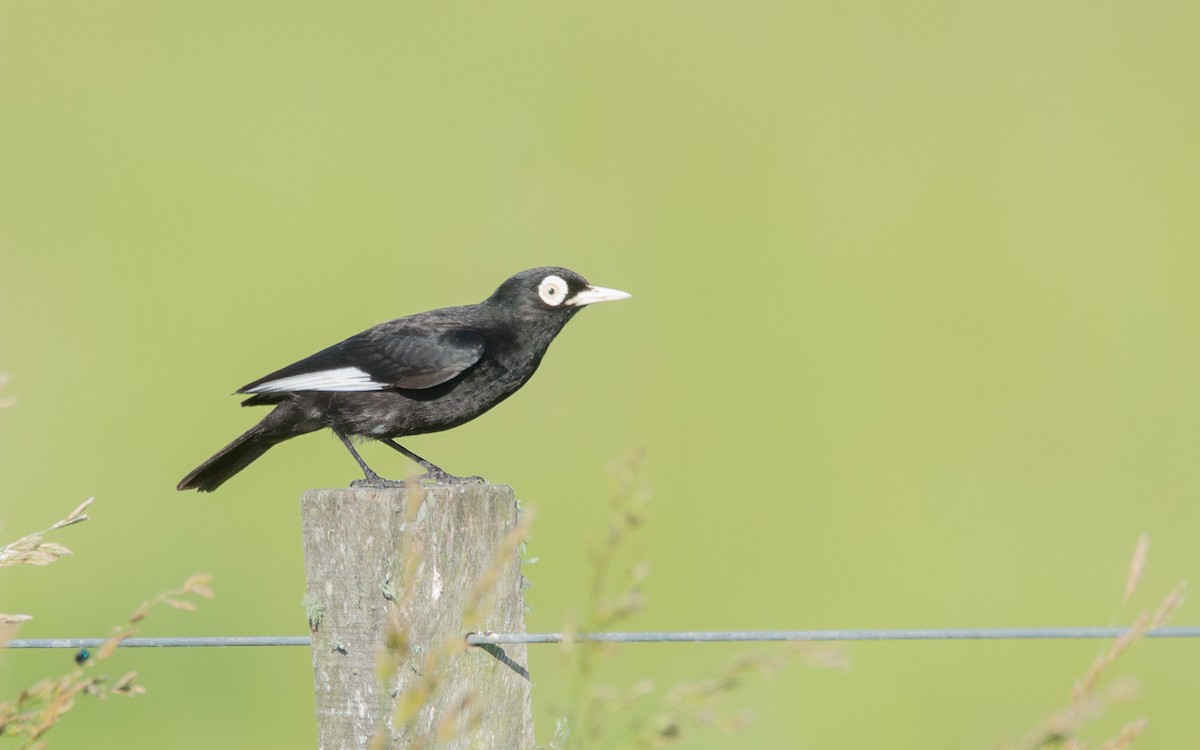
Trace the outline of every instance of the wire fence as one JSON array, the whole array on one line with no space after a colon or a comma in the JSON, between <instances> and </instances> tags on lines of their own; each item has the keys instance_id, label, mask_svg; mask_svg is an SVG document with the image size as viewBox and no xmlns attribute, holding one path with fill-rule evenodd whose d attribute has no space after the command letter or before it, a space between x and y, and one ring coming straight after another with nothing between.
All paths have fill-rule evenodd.
<instances>
[{"instance_id":1,"label":"wire fence","mask_svg":"<svg viewBox=\"0 0 1200 750\"><path fill-rule=\"evenodd\" d=\"M579 642L661 643L827 641L853 642L861 641L1056 640L1113 639L1128 633L1130 629L1121 627L1030 627L1026 628L976 628L807 630L669 631L614 632L568 634L562 633L470 633L465 636L466 643L474 646ZM120 643L125 648L250 647L312 646L309 636L227 636L223 637L189 637L127 638ZM95 648L106 642L106 638L52 638L48 639L13 639L5 645L11 649L66 649ZM1200 626L1173 626L1149 630L1144 635L1149 638L1200 638Z\"/></svg>"}]
</instances>

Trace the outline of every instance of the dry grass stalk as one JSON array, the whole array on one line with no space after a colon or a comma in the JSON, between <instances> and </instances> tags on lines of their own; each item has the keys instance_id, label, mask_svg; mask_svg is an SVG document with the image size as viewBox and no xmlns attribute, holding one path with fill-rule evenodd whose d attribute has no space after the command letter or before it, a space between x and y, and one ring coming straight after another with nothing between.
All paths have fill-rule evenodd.
<instances>
[{"instance_id":1,"label":"dry grass stalk","mask_svg":"<svg viewBox=\"0 0 1200 750\"><path fill-rule=\"evenodd\" d=\"M209 584L210 576L196 573L180 587L164 593L140 605L125 624L115 627L112 635L93 655L83 650L76 659L78 666L59 678L42 680L20 693L15 701L0 703L0 735L21 739L23 748L46 748L44 735L72 709L78 696L87 695L102 699L112 696L130 697L144 693L144 688L136 682L136 672L131 671L114 680L106 676L91 674L97 664L111 657L121 642L137 632L136 624L146 617L150 610L160 604L175 606L181 603L192 605L179 598L183 596L213 597Z\"/></svg>"},{"instance_id":2,"label":"dry grass stalk","mask_svg":"<svg viewBox=\"0 0 1200 750\"><path fill-rule=\"evenodd\" d=\"M1128 723L1119 731L1117 735L1110 739L1100 746L1100 750L1122 750L1132 744L1135 739L1144 731L1148 723L1145 718L1138 718Z\"/></svg>"},{"instance_id":3,"label":"dry grass stalk","mask_svg":"<svg viewBox=\"0 0 1200 750\"><path fill-rule=\"evenodd\" d=\"M71 550L60 544L44 541L44 534L88 520L89 516L84 512L93 502L95 498L88 498L69 514L46 529L26 535L0 548L0 568L19 565L32 565L41 566L48 565L65 556L72 554ZM25 614L0 614L0 648L15 636L16 625L33 618Z\"/></svg>"},{"instance_id":4,"label":"dry grass stalk","mask_svg":"<svg viewBox=\"0 0 1200 750\"><path fill-rule=\"evenodd\" d=\"M403 580L395 582L400 590L391 592L384 648L377 657L377 678L390 689L382 692L397 699L389 721L393 728L413 730L412 721L444 686L439 678L441 665L461 655L469 646L461 635L448 636L435 646L418 653L413 647L413 637L402 613L410 608L418 592L408 583L416 580L426 557L426 550L420 543L408 545L401 567ZM498 545L487 568L472 585L472 592L460 616L461 626L454 632L463 633L478 630L477 624L486 620L494 609L496 584L528 539L533 512L525 508L516 525ZM413 750L442 746L468 734L480 726L484 718L477 707L477 693L468 689L436 723L431 734L406 734ZM423 497L418 491L407 494L405 513L407 523L416 523ZM399 669L408 669L419 678L398 695L392 688ZM388 726L379 726L369 745L373 750L386 748L390 732Z\"/></svg>"},{"instance_id":5,"label":"dry grass stalk","mask_svg":"<svg viewBox=\"0 0 1200 750\"><path fill-rule=\"evenodd\" d=\"M1186 581L1180 581L1172 591L1160 604L1151 617L1150 624L1150 629L1161 627L1166 624L1183 603L1184 599L1184 593L1186 589Z\"/></svg>"},{"instance_id":6,"label":"dry grass stalk","mask_svg":"<svg viewBox=\"0 0 1200 750\"><path fill-rule=\"evenodd\" d=\"M1124 607L1131 599L1141 579L1144 569L1150 541L1148 534L1143 533L1139 538L1131 561L1124 592L1120 603Z\"/></svg>"},{"instance_id":7,"label":"dry grass stalk","mask_svg":"<svg viewBox=\"0 0 1200 750\"><path fill-rule=\"evenodd\" d=\"M5 397L0 399L0 409L8 408L13 405L16 401L15 397ZM0 373L0 388L6 387L10 380L9 374L4 373Z\"/></svg>"},{"instance_id":8,"label":"dry grass stalk","mask_svg":"<svg viewBox=\"0 0 1200 750\"><path fill-rule=\"evenodd\" d=\"M729 697L751 677L770 677L782 670L793 656L813 666L844 667L847 663L844 650L831 645L791 644L779 654L743 656L713 678L661 687L645 679L624 690L595 683L595 671L618 648L617 644L574 640L576 632L597 632L614 629L643 609L646 600L641 589L651 570L645 560L622 564L631 535L644 524L651 493L643 477L641 451L633 451L625 461L611 468L610 521L604 540L588 545L591 578L584 612L569 617L563 628L566 639L561 647L570 686L566 705L559 709L565 716L557 722L555 734L548 747L557 750L581 750L604 747L663 747L681 742L693 728L706 726L730 733L739 731L750 721L748 713L729 707Z\"/></svg>"},{"instance_id":9,"label":"dry grass stalk","mask_svg":"<svg viewBox=\"0 0 1200 750\"><path fill-rule=\"evenodd\" d=\"M528 540L532 523L537 513L531 508L524 508L521 512L517 525L508 533L498 546L488 567L478 581L474 583L468 603L461 616L464 623L470 626L483 621L494 608L497 583Z\"/></svg>"},{"instance_id":10,"label":"dry grass stalk","mask_svg":"<svg viewBox=\"0 0 1200 750\"><path fill-rule=\"evenodd\" d=\"M44 530L26 535L0 548L0 567L5 567L23 564L34 565L49 565L64 556L72 554L71 550L60 544L44 541L44 537L47 533L88 520L88 516L84 512L93 502L95 498L89 498L81 504L65 517Z\"/></svg>"},{"instance_id":11,"label":"dry grass stalk","mask_svg":"<svg viewBox=\"0 0 1200 750\"><path fill-rule=\"evenodd\" d=\"M0 735L16 739L25 750L43 750L49 746L43 736L72 709L78 695L90 695L102 700L111 696L129 697L144 693L144 688L135 682L136 672L130 671L114 681L103 675L90 674L98 663L110 657L120 642L136 633L135 623L145 618L151 608L160 603L180 609L194 609L194 604L179 597L192 595L211 599L210 576L196 573L179 588L165 593L139 606L124 625L114 628L114 633L94 655L83 649L76 656L76 668L56 679L43 679L22 692L12 702L0 702ZM30 534L0 548L0 567L20 565L47 565L73 553L63 545L45 541L45 534L89 520L87 511L95 499L89 497L66 516L43 531ZM0 615L0 648L13 636L16 624L32 618L27 615ZM11 406L14 399L0 399L0 408ZM7 384L8 376L0 373L0 388Z\"/></svg>"},{"instance_id":12,"label":"dry grass stalk","mask_svg":"<svg viewBox=\"0 0 1200 750\"><path fill-rule=\"evenodd\" d=\"M1185 583L1181 581L1159 604L1153 613L1141 612L1125 632L1111 642L1105 651L1097 656L1082 676L1074 683L1068 705L1050 715L1018 747L1024 750L1051 748L1086 750L1092 746L1079 736L1089 722L1103 715L1113 706L1133 700L1138 692L1133 680L1111 680L1106 688L1102 686L1113 665L1135 645L1144 639L1148 631L1163 626L1183 603ZM1128 603L1136 592L1144 571L1150 539L1144 534L1138 540L1131 562L1125 588L1121 600L1122 605ZM1100 750L1119 750L1130 746L1148 724L1143 717L1129 722L1115 735L1100 746Z\"/></svg>"}]
</instances>

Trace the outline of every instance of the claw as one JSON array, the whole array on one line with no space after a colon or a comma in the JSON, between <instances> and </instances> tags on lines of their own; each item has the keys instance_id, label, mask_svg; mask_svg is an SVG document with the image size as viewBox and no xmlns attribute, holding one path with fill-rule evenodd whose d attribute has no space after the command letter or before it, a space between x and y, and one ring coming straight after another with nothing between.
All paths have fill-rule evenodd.
<instances>
[{"instance_id":1,"label":"claw","mask_svg":"<svg viewBox=\"0 0 1200 750\"><path fill-rule=\"evenodd\" d=\"M400 480L393 480L377 477L374 479L360 479L352 481L349 485L353 488L372 488L376 489L401 488L407 486L407 482Z\"/></svg>"},{"instance_id":2,"label":"claw","mask_svg":"<svg viewBox=\"0 0 1200 750\"><path fill-rule=\"evenodd\" d=\"M422 484L435 484L439 485L444 484L454 485L459 484L482 484L487 483L485 479L479 476L460 477L452 475L437 467L433 466L424 474L416 478L416 481Z\"/></svg>"},{"instance_id":3,"label":"claw","mask_svg":"<svg viewBox=\"0 0 1200 750\"><path fill-rule=\"evenodd\" d=\"M401 480L393 480L384 478L364 467L364 478L352 481L350 486L354 488L396 488L406 486L406 482Z\"/></svg>"}]
</instances>

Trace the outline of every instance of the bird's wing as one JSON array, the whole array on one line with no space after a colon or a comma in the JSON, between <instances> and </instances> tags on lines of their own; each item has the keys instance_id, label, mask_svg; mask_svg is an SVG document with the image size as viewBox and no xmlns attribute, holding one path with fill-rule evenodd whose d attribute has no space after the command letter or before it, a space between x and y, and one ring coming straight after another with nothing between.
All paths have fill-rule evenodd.
<instances>
[{"instance_id":1,"label":"bird's wing","mask_svg":"<svg viewBox=\"0 0 1200 750\"><path fill-rule=\"evenodd\" d=\"M470 329L417 330L406 328L397 329L385 324L359 334L244 386L238 393L260 393L306 391L346 392L351 391L376 391L390 388L425 389L448 382L478 362L484 352L485 344L482 334Z\"/></svg>"}]
</instances>

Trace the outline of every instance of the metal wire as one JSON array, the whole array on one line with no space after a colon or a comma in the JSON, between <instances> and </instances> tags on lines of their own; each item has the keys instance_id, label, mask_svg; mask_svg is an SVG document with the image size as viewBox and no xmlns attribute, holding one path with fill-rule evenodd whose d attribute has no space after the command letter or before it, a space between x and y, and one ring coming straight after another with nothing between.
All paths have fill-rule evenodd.
<instances>
[{"instance_id":1,"label":"metal wire","mask_svg":"<svg viewBox=\"0 0 1200 750\"><path fill-rule=\"evenodd\" d=\"M1127 632L1127 627L1084 627L1080 628L1001 628L979 629L885 629L754 631L691 631L582 633L571 636L570 640L581 642L741 642L798 641L901 641L1073 639L1094 639L1115 638ZM495 644L510 644L559 643L569 640L563 633L533 634L468 634L467 643L472 645ZM1146 633L1146 637L1167 638L1200 638L1200 626L1160 627Z\"/></svg>"},{"instance_id":2,"label":"metal wire","mask_svg":"<svg viewBox=\"0 0 1200 750\"><path fill-rule=\"evenodd\" d=\"M624 642L628 643L711 642L847 641L940 641L973 640L1100 639L1116 638L1128 632L1128 628L1116 627L1061 628L907 629L801 630L735 631L664 631L581 633L568 636L562 633L471 633L466 636L466 642L473 646L575 642ZM227 637L128 638L121 642L121 647L230 647L311 646L311 638L304 636L243 636ZM15 639L8 642L7 648L97 648L107 640L103 638L67 638L63 639ZM1200 626L1159 627L1144 634L1150 638L1200 638Z\"/></svg>"},{"instance_id":3,"label":"metal wire","mask_svg":"<svg viewBox=\"0 0 1200 750\"><path fill-rule=\"evenodd\" d=\"M157 648L180 647L250 647L273 646L311 646L311 638L307 636L236 636L234 637L192 637L128 638L121 642L121 647L142 647ZM109 639L103 638L65 638L63 639L15 639L8 642L7 648L63 648L68 649L97 648Z\"/></svg>"}]
</instances>

